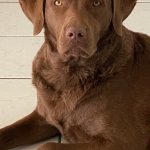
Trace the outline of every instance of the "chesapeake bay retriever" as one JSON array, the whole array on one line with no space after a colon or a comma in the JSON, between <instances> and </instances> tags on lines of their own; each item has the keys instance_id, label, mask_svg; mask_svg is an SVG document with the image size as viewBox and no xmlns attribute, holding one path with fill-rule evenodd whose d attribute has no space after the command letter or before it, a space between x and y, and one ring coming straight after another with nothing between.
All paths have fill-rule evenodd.
<instances>
[{"instance_id":1,"label":"chesapeake bay retriever","mask_svg":"<svg viewBox=\"0 0 150 150\"><path fill-rule=\"evenodd\" d=\"M33 143L57 135L61 133L69 143L67 144L48 143L39 148L39 150L150 150L150 70L150 37L144 34L132 32L124 27L122 23L128 16L136 4L136 0L20 0L21 7L26 15L34 25L34 35L37 35L44 27L45 33L45 41L38 53L33 62L33 83L37 90L37 98L38 100L36 109L29 115L23 119L11 125L0 130L0 150L7 150L11 148Z\"/></svg>"}]
</instances>

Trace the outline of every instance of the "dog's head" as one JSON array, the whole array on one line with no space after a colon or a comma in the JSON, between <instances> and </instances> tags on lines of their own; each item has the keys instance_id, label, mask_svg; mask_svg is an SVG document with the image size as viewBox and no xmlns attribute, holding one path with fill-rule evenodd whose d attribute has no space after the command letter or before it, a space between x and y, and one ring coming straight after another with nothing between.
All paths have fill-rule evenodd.
<instances>
[{"instance_id":1,"label":"dog's head","mask_svg":"<svg viewBox=\"0 0 150 150\"><path fill-rule=\"evenodd\" d=\"M118 36L122 36L122 24L123 20L127 18L136 4L136 0L19 0L23 10L26 15L34 25L34 35L40 33L45 23L45 25L49 34L55 39L55 43L58 51L61 56L66 56L83 57L87 58L93 55L97 50L97 45L99 41L110 29L112 27Z\"/></svg>"}]
</instances>

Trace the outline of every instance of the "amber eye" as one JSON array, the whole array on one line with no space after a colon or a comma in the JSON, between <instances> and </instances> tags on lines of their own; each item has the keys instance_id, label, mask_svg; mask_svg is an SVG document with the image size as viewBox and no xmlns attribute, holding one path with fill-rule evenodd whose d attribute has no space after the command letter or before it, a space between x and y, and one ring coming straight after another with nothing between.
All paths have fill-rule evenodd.
<instances>
[{"instance_id":1,"label":"amber eye","mask_svg":"<svg viewBox=\"0 0 150 150\"><path fill-rule=\"evenodd\" d=\"M97 7L101 5L101 2L99 0L95 0L95 2L94 0L92 5L95 7Z\"/></svg>"},{"instance_id":2,"label":"amber eye","mask_svg":"<svg viewBox=\"0 0 150 150\"><path fill-rule=\"evenodd\" d=\"M62 5L62 1L60 0L55 0L54 4L57 6L61 6Z\"/></svg>"}]
</instances>

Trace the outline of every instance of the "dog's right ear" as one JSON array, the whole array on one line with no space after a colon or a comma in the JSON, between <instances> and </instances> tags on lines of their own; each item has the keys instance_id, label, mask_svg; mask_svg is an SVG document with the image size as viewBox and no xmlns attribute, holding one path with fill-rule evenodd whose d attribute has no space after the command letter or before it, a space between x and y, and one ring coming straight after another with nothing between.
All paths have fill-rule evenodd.
<instances>
[{"instance_id":1,"label":"dog's right ear","mask_svg":"<svg viewBox=\"0 0 150 150\"><path fill-rule=\"evenodd\" d=\"M40 33L42 29L44 24L44 20L43 7L44 0L19 0L19 2L23 11L28 18L33 24L34 28L33 34L36 35Z\"/></svg>"}]
</instances>

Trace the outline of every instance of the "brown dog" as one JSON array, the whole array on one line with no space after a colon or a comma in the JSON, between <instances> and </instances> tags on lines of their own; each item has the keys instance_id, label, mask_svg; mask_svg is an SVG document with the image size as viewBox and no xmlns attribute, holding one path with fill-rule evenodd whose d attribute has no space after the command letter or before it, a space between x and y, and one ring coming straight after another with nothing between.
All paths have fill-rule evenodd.
<instances>
[{"instance_id":1,"label":"brown dog","mask_svg":"<svg viewBox=\"0 0 150 150\"><path fill-rule=\"evenodd\" d=\"M136 4L136 0L44 0L19 0L25 14L32 22L34 26L34 35L38 35L44 26L45 32L45 41L37 55L33 63L33 83L37 89L38 102L35 111L28 116L12 125L0 130L0 150L7 150L19 146L39 141L46 138L54 136L60 133L68 140L69 144L65 144L49 143L38 149L43 150L146 150L150 149L149 145L150 135L150 38L146 35L130 31L122 25L123 20L128 16Z\"/></svg>"}]
</instances>

